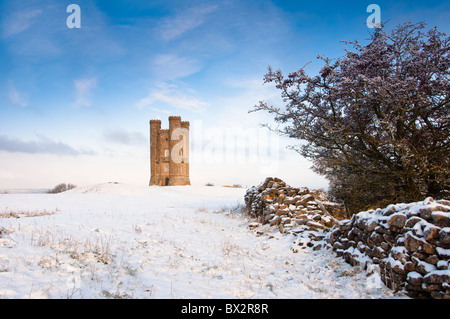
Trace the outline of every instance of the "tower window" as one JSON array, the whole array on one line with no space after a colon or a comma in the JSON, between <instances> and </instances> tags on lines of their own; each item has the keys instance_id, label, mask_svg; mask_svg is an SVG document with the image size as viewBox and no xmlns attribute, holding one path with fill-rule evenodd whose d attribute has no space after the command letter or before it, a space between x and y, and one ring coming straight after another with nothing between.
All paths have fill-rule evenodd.
<instances>
[{"instance_id":1,"label":"tower window","mask_svg":"<svg viewBox=\"0 0 450 319\"><path fill-rule=\"evenodd\" d=\"M165 172L168 172L169 170L169 166L167 165L166 164L164 168Z\"/></svg>"},{"instance_id":2,"label":"tower window","mask_svg":"<svg viewBox=\"0 0 450 319\"><path fill-rule=\"evenodd\" d=\"M165 153L165 157L169 157L169 151L170 150L166 149L164 155Z\"/></svg>"}]
</instances>

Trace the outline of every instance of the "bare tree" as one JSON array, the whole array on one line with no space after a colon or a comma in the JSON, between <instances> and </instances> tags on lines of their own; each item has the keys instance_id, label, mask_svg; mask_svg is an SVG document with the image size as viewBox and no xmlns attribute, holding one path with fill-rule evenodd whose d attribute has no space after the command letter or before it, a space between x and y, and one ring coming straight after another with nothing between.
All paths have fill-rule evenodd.
<instances>
[{"instance_id":1,"label":"bare tree","mask_svg":"<svg viewBox=\"0 0 450 319\"><path fill-rule=\"evenodd\" d=\"M449 104L450 100L450 39L435 28L425 31L425 24L404 23L388 34L383 27L374 31L367 45L362 45L357 41L344 41L352 48L345 50L345 55L335 60L319 56L324 65L319 74L310 78L303 67L285 77L280 70L274 71L270 66L263 83L274 83L286 104L279 108L261 102L249 112L266 111L274 115L274 120L282 126L277 131L291 138L305 141L291 147L313 162L313 169L330 180L330 193L345 203L351 212L385 202L417 200L425 196L442 197L449 196L450 130Z\"/></svg>"}]
</instances>

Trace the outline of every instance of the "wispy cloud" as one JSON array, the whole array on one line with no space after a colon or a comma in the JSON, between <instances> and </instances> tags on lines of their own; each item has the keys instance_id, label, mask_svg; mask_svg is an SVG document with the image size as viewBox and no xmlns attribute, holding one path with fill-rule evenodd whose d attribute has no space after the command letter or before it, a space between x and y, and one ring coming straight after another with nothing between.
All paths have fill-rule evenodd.
<instances>
[{"instance_id":1,"label":"wispy cloud","mask_svg":"<svg viewBox=\"0 0 450 319\"><path fill-rule=\"evenodd\" d=\"M87 107L91 106L92 103L91 98L92 92L91 92L97 85L97 79L95 78L87 78L85 79L79 79L74 81L75 91L76 89L76 94L75 105L79 107Z\"/></svg>"},{"instance_id":2,"label":"wispy cloud","mask_svg":"<svg viewBox=\"0 0 450 319\"><path fill-rule=\"evenodd\" d=\"M64 24L58 23L58 18L63 7L61 3L50 1L9 1L7 0L2 2L2 9L0 13L0 38L5 40L5 44L13 55L17 57L23 57L31 61L35 61L42 58L54 58L62 55L62 44L59 40L60 31L64 28Z\"/></svg>"},{"instance_id":3,"label":"wispy cloud","mask_svg":"<svg viewBox=\"0 0 450 319\"><path fill-rule=\"evenodd\" d=\"M70 61L72 56L83 57L84 62L90 59L104 61L108 59L115 59L125 56L128 47L122 45L122 42L115 32L117 27L112 25L107 14L99 8L98 1L87 0L80 4L82 21L80 29L72 30L67 27L66 20L70 13L66 13L67 2L56 0L36 0L30 1L2 0L0 4L0 39L4 39L9 50L17 56L24 57L33 61L42 59L63 57L64 61Z\"/></svg>"},{"instance_id":4,"label":"wispy cloud","mask_svg":"<svg viewBox=\"0 0 450 319\"><path fill-rule=\"evenodd\" d=\"M195 91L191 89L187 88L182 88L174 84L160 83L155 89L151 91L148 95L137 102L136 105L139 108L143 108L149 106L153 106L156 102L161 103L161 102L166 104L170 107L181 109L188 110L195 113L203 113L209 104L197 97Z\"/></svg>"},{"instance_id":5,"label":"wispy cloud","mask_svg":"<svg viewBox=\"0 0 450 319\"><path fill-rule=\"evenodd\" d=\"M30 27L35 23L39 21L38 17L42 14L42 9L29 9L27 10L18 10L14 12L9 15L3 20L2 27L2 35L5 39L15 35L19 34L26 30Z\"/></svg>"},{"instance_id":6,"label":"wispy cloud","mask_svg":"<svg viewBox=\"0 0 450 319\"><path fill-rule=\"evenodd\" d=\"M14 179L14 175L11 172L3 170L0 170L0 180L12 180Z\"/></svg>"},{"instance_id":7,"label":"wispy cloud","mask_svg":"<svg viewBox=\"0 0 450 319\"><path fill-rule=\"evenodd\" d=\"M206 6L199 6L187 9L179 12L173 16L165 18L162 23L160 27L160 31L161 35L164 40L169 41L177 38L189 31L193 30L203 24L206 20L208 16L217 9L217 5L210 5Z\"/></svg>"},{"instance_id":8,"label":"wispy cloud","mask_svg":"<svg viewBox=\"0 0 450 319\"><path fill-rule=\"evenodd\" d=\"M14 84L15 83L10 82L9 84L8 93L8 98L11 103L18 106L23 107L27 107L28 105L22 93L17 90Z\"/></svg>"},{"instance_id":9,"label":"wispy cloud","mask_svg":"<svg viewBox=\"0 0 450 319\"><path fill-rule=\"evenodd\" d=\"M60 142L55 142L44 136L39 135L37 141L23 141L19 139L9 137L5 135L0 135L0 151L3 151L17 153L40 154L70 155L72 156L83 155L92 155L96 153L90 150L77 150L67 144Z\"/></svg>"},{"instance_id":10,"label":"wispy cloud","mask_svg":"<svg viewBox=\"0 0 450 319\"><path fill-rule=\"evenodd\" d=\"M104 131L103 136L106 141L118 144L129 145L146 145L147 139L142 133L138 132L130 132L126 130L122 129L111 129Z\"/></svg>"},{"instance_id":11,"label":"wispy cloud","mask_svg":"<svg viewBox=\"0 0 450 319\"><path fill-rule=\"evenodd\" d=\"M173 80L183 78L197 72L201 69L200 63L197 59L186 56L180 56L175 54L169 53L171 54L160 54L156 56L152 61L152 70L154 75L160 80Z\"/></svg>"}]
</instances>

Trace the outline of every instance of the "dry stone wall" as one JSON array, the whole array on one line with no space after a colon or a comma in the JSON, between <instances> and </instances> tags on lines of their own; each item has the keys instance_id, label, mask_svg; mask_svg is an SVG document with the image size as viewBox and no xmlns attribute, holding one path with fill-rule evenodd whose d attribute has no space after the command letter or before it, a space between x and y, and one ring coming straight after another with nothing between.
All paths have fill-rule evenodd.
<instances>
[{"instance_id":1,"label":"dry stone wall","mask_svg":"<svg viewBox=\"0 0 450 319\"><path fill-rule=\"evenodd\" d=\"M356 214L349 220L339 222L329 234L328 238L329 242L338 255L343 257L348 263L365 267L369 264L375 264L379 266L382 281L390 288L396 291L405 291L409 296L442 299L450 299L450 272L449 268L450 250L450 201L428 198L423 201L414 203L390 205L383 209L370 210Z\"/></svg>"},{"instance_id":2,"label":"dry stone wall","mask_svg":"<svg viewBox=\"0 0 450 319\"><path fill-rule=\"evenodd\" d=\"M311 191L304 187L300 188L291 187L280 179L268 177L260 184L247 190L245 200L248 212L257 219L258 223L252 223L251 227L257 228L259 224L266 224L278 228L280 232L293 234L298 237L294 241L291 250L295 252L300 248L309 248L316 250L326 247L331 248L349 264L373 271L374 267L379 270L380 277L384 284L395 291L403 291L412 297L423 298L450 299L450 201L428 198L420 202L390 205L386 207L366 211L353 215L351 219L344 219L345 211L342 205L328 201L325 193L320 191Z\"/></svg>"},{"instance_id":3,"label":"dry stone wall","mask_svg":"<svg viewBox=\"0 0 450 319\"><path fill-rule=\"evenodd\" d=\"M249 213L261 223L279 227L281 233L298 226L304 225L311 229L321 229L330 228L339 221L333 214L337 216L344 214L342 205L325 201L324 202L325 194L319 191L311 191L305 187L299 188L291 187L279 178L274 178L268 177L262 183L255 187L250 188L245 195L245 201Z\"/></svg>"}]
</instances>

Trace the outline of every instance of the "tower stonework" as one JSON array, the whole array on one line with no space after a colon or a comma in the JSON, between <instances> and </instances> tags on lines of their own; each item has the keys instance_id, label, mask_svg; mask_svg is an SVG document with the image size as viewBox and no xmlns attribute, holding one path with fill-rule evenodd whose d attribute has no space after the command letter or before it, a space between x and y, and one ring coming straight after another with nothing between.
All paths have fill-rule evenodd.
<instances>
[{"instance_id":1,"label":"tower stonework","mask_svg":"<svg viewBox=\"0 0 450 319\"><path fill-rule=\"evenodd\" d=\"M149 186L167 186L190 185L189 170L189 122L181 121L181 116L169 116L169 129L161 129L161 120L150 120L150 168L151 176Z\"/></svg>"}]
</instances>

